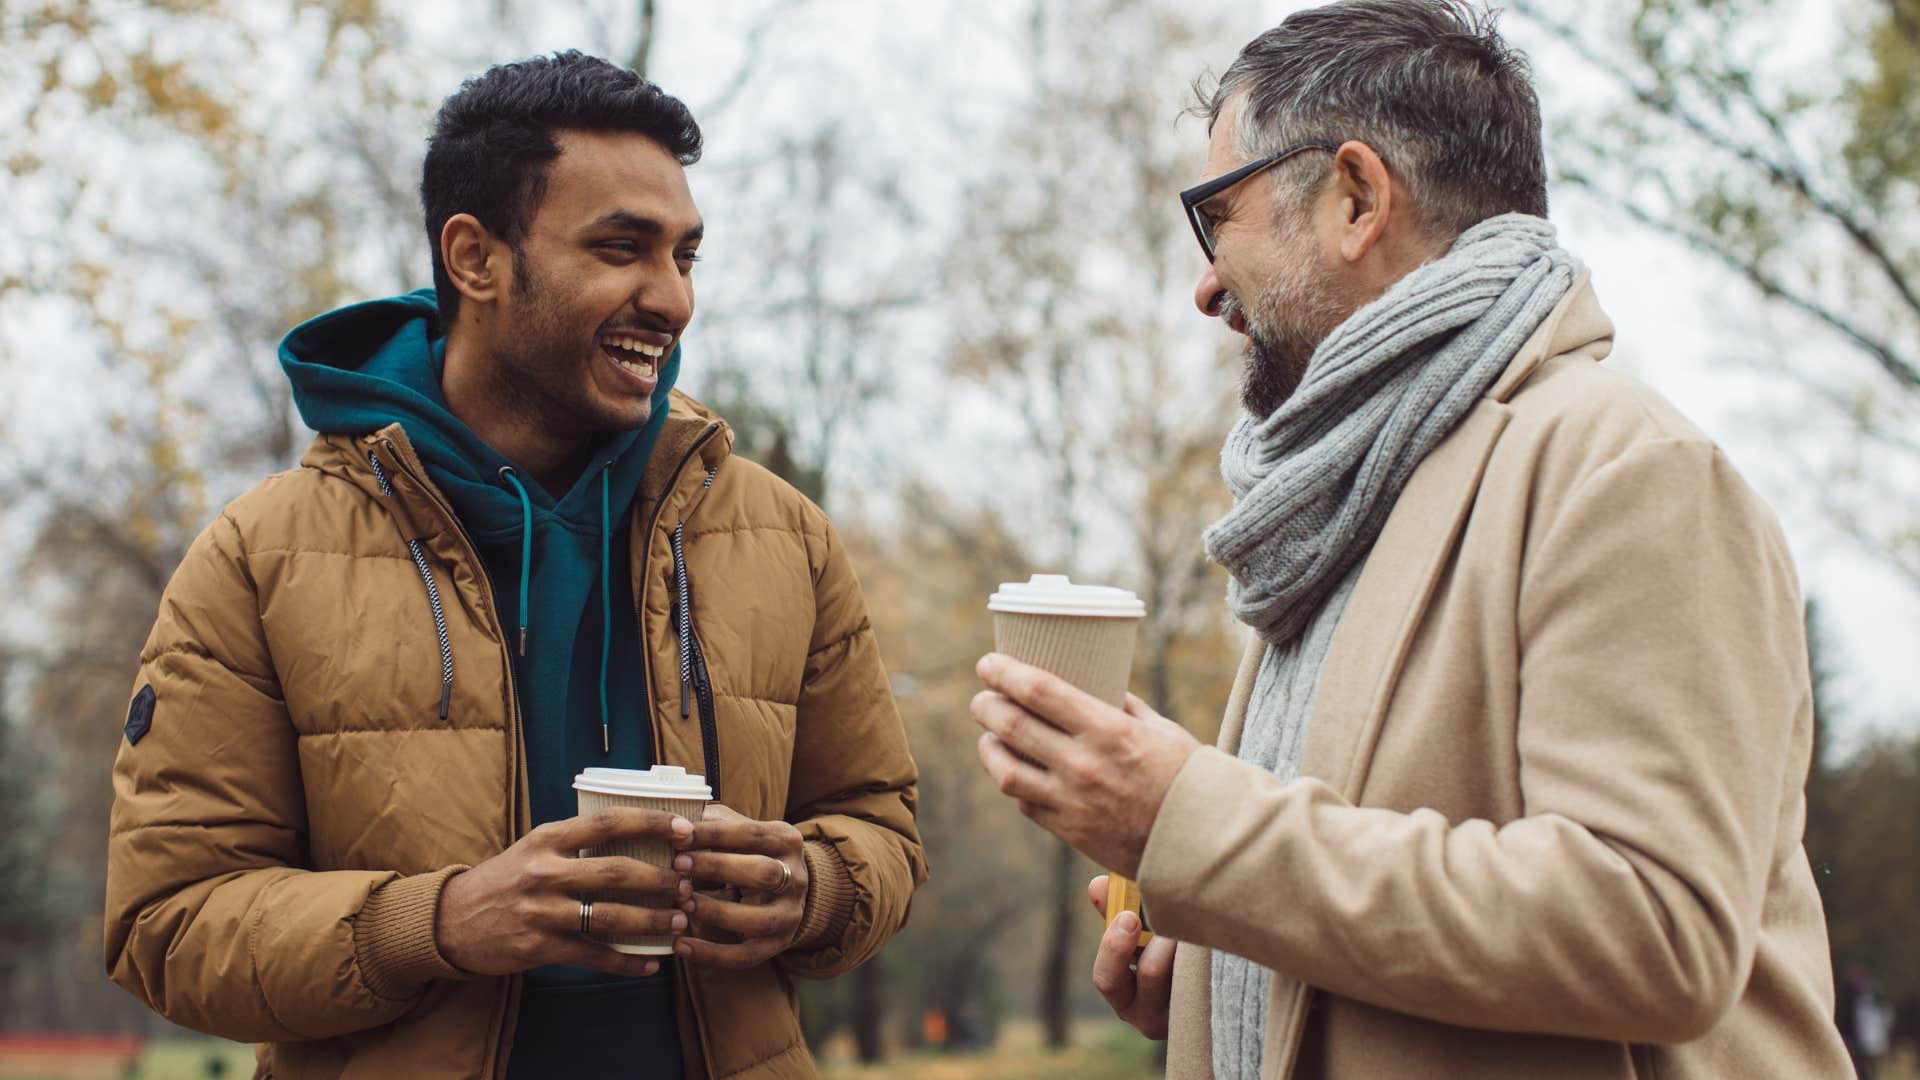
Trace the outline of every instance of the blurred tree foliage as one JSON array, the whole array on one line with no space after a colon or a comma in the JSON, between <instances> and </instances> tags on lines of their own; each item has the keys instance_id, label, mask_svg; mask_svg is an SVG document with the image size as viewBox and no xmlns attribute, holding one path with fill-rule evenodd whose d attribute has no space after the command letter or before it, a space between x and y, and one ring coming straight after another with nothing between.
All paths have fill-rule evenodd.
<instances>
[{"instance_id":1,"label":"blurred tree foliage","mask_svg":"<svg viewBox=\"0 0 1920 1080\"><path fill-rule=\"evenodd\" d=\"M1815 757L1807 785L1806 847L1825 909L1836 981L1855 966L1870 972L1893 1009L1897 1027L1905 1041L1920 1038L1920 857L1920 735L1881 733L1843 758L1833 753L1831 731L1844 710L1819 609L1810 602L1807 619L1815 701Z\"/></svg>"},{"instance_id":2,"label":"blurred tree foliage","mask_svg":"<svg viewBox=\"0 0 1920 1080\"><path fill-rule=\"evenodd\" d=\"M1781 318L1738 346L1795 383L1816 409L1798 412L1782 426L1792 432L1820 412L1852 433L1851 440L1800 438L1806 494L1870 552L1917 584L1920 579L1920 387L1920 53L1920 0L1847 0L1813 5L1775 0L1645 0L1596 6L1572 0L1516 0L1513 9L1577 58L1612 91L1561 113L1548 147L1560 181L1579 186L1625 217L1682 242L1740 278Z\"/></svg>"}]
</instances>

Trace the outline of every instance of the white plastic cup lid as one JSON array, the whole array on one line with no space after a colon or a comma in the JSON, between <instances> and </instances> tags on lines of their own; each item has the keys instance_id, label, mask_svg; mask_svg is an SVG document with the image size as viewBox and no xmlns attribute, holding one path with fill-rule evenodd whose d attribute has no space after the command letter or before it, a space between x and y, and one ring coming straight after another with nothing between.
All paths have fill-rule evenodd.
<instances>
[{"instance_id":1,"label":"white plastic cup lid","mask_svg":"<svg viewBox=\"0 0 1920 1080\"><path fill-rule=\"evenodd\" d=\"M660 765L648 770L590 767L576 776L573 785L575 789L605 794L672 799L711 800L712 794L703 775L689 774L680 766Z\"/></svg>"},{"instance_id":2,"label":"white plastic cup lid","mask_svg":"<svg viewBox=\"0 0 1920 1080\"><path fill-rule=\"evenodd\" d=\"M1145 604L1130 590L1105 586L1074 585L1066 575L1034 574L1028 582L1003 582L990 599L988 610L999 613L1144 618Z\"/></svg>"}]
</instances>

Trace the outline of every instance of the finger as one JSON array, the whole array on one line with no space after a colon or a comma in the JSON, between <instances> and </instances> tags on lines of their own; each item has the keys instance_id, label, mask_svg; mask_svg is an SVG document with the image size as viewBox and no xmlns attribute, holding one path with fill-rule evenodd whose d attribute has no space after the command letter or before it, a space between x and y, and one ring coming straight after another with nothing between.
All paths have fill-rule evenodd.
<instances>
[{"instance_id":1,"label":"finger","mask_svg":"<svg viewBox=\"0 0 1920 1080\"><path fill-rule=\"evenodd\" d=\"M693 831L685 843L678 845L684 850L703 849L756 854L775 857L800 855L803 841L797 828L786 821L762 821L736 816L717 820L703 820L693 825Z\"/></svg>"},{"instance_id":2,"label":"finger","mask_svg":"<svg viewBox=\"0 0 1920 1080\"><path fill-rule=\"evenodd\" d=\"M1136 962L1136 998L1147 1006L1163 1008L1169 999L1176 943L1163 935L1156 935L1140 952Z\"/></svg>"},{"instance_id":3,"label":"finger","mask_svg":"<svg viewBox=\"0 0 1920 1080\"><path fill-rule=\"evenodd\" d=\"M590 925L593 934L599 936L653 935L683 933L688 929L689 921L685 912L674 906L652 907L595 899L591 910ZM579 932L581 905L575 902L556 906L550 910L544 922L546 928L559 932Z\"/></svg>"},{"instance_id":4,"label":"finger","mask_svg":"<svg viewBox=\"0 0 1920 1080\"><path fill-rule=\"evenodd\" d=\"M1069 735L1077 735L1098 725L1103 716L1117 711L1111 706L1094 698L1049 672L998 653L990 653L977 663L976 672L989 689L997 691Z\"/></svg>"},{"instance_id":5,"label":"finger","mask_svg":"<svg viewBox=\"0 0 1920 1080\"><path fill-rule=\"evenodd\" d=\"M536 829L533 834L541 845L571 855L581 850L596 847L616 839L651 837L670 840L677 836L690 835L694 826L683 817L665 811L623 807L609 807L588 814L549 823Z\"/></svg>"},{"instance_id":6,"label":"finger","mask_svg":"<svg viewBox=\"0 0 1920 1080\"><path fill-rule=\"evenodd\" d=\"M581 967L616 976L643 977L655 974L661 969L660 957L634 955L622 953L603 943L593 941L574 934L553 934L543 945L541 952L541 963Z\"/></svg>"},{"instance_id":7,"label":"finger","mask_svg":"<svg viewBox=\"0 0 1920 1080\"><path fill-rule=\"evenodd\" d=\"M681 909L688 914L695 932L715 930L733 933L744 939L769 938L790 939L799 922L801 912L796 904L748 904L720 899L712 896L697 894L681 904Z\"/></svg>"},{"instance_id":8,"label":"finger","mask_svg":"<svg viewBox=\"0 0 1920 1080\"><path fill-rule=\"evenodd\" d=\"M1088 885L1088 899L1104 919L1106 911L1106 903L1109 893L1109 875L1101 874L1091 879Z\"/></svg>"},{"instance_id":9,"label":"finger","mask_svg":"<svg viewBox=\"0 0 1920 1080\"><path fill-rule=\"evenodd\" d=\"M556 876L558 889L574 895L592 894L618 898L633 896L661 897L677 894L683 875L670 867L659 867L626 856L603 856L565 859Z\"/></svg>"},{"instance_id":10,"label":"finger","mask_svg":"<svg viewBox=\"0 0 1920 1080\"><path fill-rule=\"evenodd\" d=\"M784 942L772 939L757 939L736 944L720 943L692 937L682 937L675 942L675 954L684 961L715 967L740 970L755 967L777 956L784 948Z\"/></svg>"},{"instance_id":11,"label":"finger","mask_svg":"<svg viewBox=\"0 0 1920 1080\"><path fill-rule=\"evenodd\" d=\"M789 863L773 856L697 850L680 854L675 858L675 871L703 885L719 884L768 893L782 889L783 885L790 889L803 878L803 870L792 870Z\"/></svg>"},{"instance_id":12,"label":"finger","mask_svg":"<svg viewBox=\"0 0 1920 1080\"><path fill-rule=\"evenodd\" d=\"M1000 741L999 737L989 732L981 734L978 744L978 752L983 765L1001 793L1025 803L1052 806L1056 800L1055 781L1049 772L1021 761Z\"/></svg>"},{"instance_id":13,"label":"finger","mask_svg":"<svg viewBox=\"0 0 1920 1080\"><path fill-rule=\"evenodd\" d=\"M1124 1014L1133 1004L1136 996L1136 976L1130 969L1134 962L1138 937L1138 919L1130 912L1122 912L1103 934L1098 947L1092 973L1092 984L1115 1012Z\"/></svg>"},{"instance_id":14,"label":"finger","mask_svg":"<svg viewBox=\"0 0 1920 1080\"><path fill-rule=\"evenodd\" d=\"M996 735L1013 750L1044 767L1054 767L1073 751L1073 739L1058 728L1016 704L998 692L988 690L977 693L970 703L971 715L981 727Z\"/></svg>"}]
</instances>

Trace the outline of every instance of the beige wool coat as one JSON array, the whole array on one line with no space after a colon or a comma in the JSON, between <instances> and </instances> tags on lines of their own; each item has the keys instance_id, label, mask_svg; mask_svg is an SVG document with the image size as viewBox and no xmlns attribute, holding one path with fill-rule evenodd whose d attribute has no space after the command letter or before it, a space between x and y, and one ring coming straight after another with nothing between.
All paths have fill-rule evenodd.
<instances>
[{"instance_id":1,"label":"beige wool coat","mask_svg":"<svg viewBox=\"0 0 1920 1080\"><path fill-rule=\"evenodd\" d=\"M1218 748L1196 751L1175 780L1152 831L1138 877L1153 928L1177 940L1168 1076L1211 1076L1209 949L1230 951L1273 969L1263 1077L1677 1080L1851 1077L1836 1029L1824 917L1802 841L1812 716L1801 599L1787 546L1773 515L1710 441L1644 385L1602 366L1613 330L1583 278L1454 433L1414 473L1368 559L1322 669L1300 779L1287 783L1234 757L1260 648L1246 654Z\"/></svg>"}]
</instances>

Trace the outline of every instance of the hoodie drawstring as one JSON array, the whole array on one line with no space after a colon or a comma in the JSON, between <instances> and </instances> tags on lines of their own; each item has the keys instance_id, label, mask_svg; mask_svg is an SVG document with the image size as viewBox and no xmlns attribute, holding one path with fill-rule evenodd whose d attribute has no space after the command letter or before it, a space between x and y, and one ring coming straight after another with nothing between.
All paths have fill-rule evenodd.
<instances>
[{"instance_id":1,"label":"hoodie drawstring","mask_svg":"<svg viewBox=\"0 0 1920 1080\"><path fill-rule=\"evenodd\" d=\"M609 479L612 461L603 464L600 475L600 489L601 526L600 533L602 612L602 643L599 674L599 696L603 754L610 753L610 732L607 681L611 639L613 631L611 600L610 548L611 538Z\"/></svg>"},{"instance_id":2,"label":"hoodie drawstring","mask_svg":"<svg viewBox=\"0 0 1920 1080\"><path fill-rule=\"evenodd\" d=\"M610 553L611 540L610 493L610 473L613 461L606 461L600 471L600 583L602 595L602 637L598 684L598 692L603 754L610 752L610 716L607 682L612 632ZM513 487L520 501L523 513L518 640L519 655L525 657L530 593L532 526L532 509L529 495L512 467L504 466L498 474Z\"/></svg>"},{"instance_id":3,"label":"hoodie drawstring","mask_svg":"<svg viewBox=\"0 0 1920 1080\"><path fill-rule=\"evenodd\" d=\"M674 576L674 613L680 651L681 697L680 714L683 720L691 714L696 693L709 695L701 701L701 725L707 781L717 800L720 790L717 730L712 714L712 705L705 666L692 625L691 591L684 553L684 521L676 525L670 539ZM711 488L718 466L709 469L703 483L703 488Z\"/></svg>"},{"instance_id":4,"label":"hoodie drawstring","mask_svg":"<svg viewBox=\"0 0 1920 1080\"><path fill-rule=\"evenodd\" d=\"M519 586L518 627L518 656L525 658L527 642L531 564L532 524L532 507L528 494L512 466L505 466L499 469L499 475L510 483L518 496L523 512L521 570Z\"/></svg>"},{"instance_id":5,"label":"hoodie drawstring","mask_svg":"<svg viewBox=\"0 0 1920 1080\"><path fill-rule=\"evenodd\" d=\"M444 612L435 581L419 540L410 538L406 542L417 570L425 584L435 625L442 662L442 691L439 707L439 718L445 720L449 713L451 689L453 678L453 662ZM393 488L375 452L369 452L369 459L384 498L393 496Z\"/></svg>"}]
</instances>

